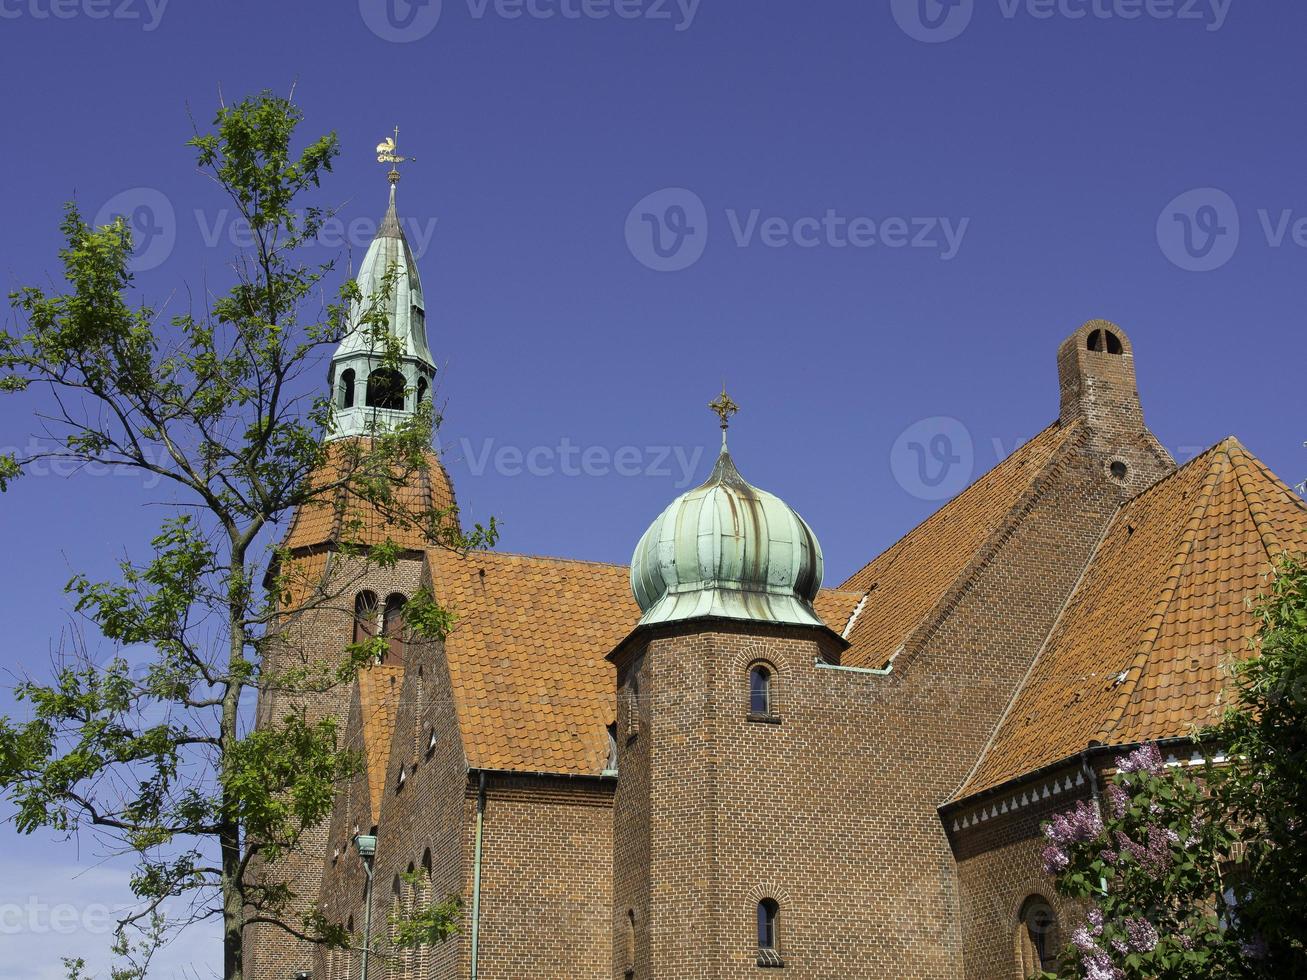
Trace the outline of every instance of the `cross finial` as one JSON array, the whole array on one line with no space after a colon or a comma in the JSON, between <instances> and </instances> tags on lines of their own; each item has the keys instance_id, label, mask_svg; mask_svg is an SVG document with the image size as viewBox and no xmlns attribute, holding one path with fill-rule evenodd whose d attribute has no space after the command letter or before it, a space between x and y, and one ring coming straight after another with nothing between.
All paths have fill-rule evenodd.
<instances>
[{"instance_id":1,"label":"cross finial","mask_svg":"<svg viewBox=\"0 0 1307 980\"><path fill-rule=\"evenodd\" d=\"M729 427L731 417L739 412L739 407L727 393L723 382L722 393L707 406L719 417L723 441L723 449L725 449L726 441L726 431Z\"/></svg>"},{"instance_id":2,"label":"cross finial","mask_svg":"<svg viewBox=\"0 0 1307 980\"><path fill-rule=\"evenodd\" d=\"M391 163L391 168L388 174L388 178L392 185L398 182L400 175L398 168L399 164L413 161L417 158L404 156L397 154L397 144L399 132L399 128L397 125L394 129L394 135L385 139L376 146L377 159L378 163Z\"/></svg>"}]
</instances>

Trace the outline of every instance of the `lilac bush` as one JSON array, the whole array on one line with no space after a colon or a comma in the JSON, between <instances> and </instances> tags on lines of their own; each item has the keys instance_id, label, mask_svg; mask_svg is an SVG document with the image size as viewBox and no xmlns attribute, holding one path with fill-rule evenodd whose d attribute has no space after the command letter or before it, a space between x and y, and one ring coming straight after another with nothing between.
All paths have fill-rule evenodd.
<instances>
[{"instance_id":1,"label":"lilac bush","mask_svg":"<svg viewBox=\"0 0 1307 980\"><path fill-rule=\"evenodd\" d=\"M1116 774L1097 800L1081 801L1045 824L1044 868L1056 878L1058 891L1089 906L1086 918L1072 933L1058 973L1043 976L1065 980L1204 980L1250 976L1239 938L1229 928L1220 866L1234 839L1221 822L1208 818L1209 799L1202 783L1182 767L1168 769L1157 746L1149 743L1116 760Z\"/></svg>"}]
</instances>

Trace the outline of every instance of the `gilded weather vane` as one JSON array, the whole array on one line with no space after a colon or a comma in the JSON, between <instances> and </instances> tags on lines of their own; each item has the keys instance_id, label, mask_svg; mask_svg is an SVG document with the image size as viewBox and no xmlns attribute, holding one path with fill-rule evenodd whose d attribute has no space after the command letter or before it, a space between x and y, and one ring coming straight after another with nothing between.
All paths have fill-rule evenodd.
<instances>
[{"instance_id":1,"label":"gilded weather vane","mask_svg":"<svg viewBox=\"0 0 1307 980\"><path fill-rule=\"evenodd\" d=\"M394 135L379 143L376 148L377 158L378 163L391 163L391 168L388 174L388 178L392 184L398 182L400 175L398 168L398 164L415 161L416 157L408 157L400 155L396 152L399 129L397 125L394 129Z\"/></svg>"}]
</instances>

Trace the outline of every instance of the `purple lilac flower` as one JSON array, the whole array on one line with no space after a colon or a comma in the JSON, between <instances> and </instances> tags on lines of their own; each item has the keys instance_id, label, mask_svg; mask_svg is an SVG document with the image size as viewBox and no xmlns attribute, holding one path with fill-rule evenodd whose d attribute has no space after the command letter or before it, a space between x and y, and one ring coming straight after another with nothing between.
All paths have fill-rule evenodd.
<instances>
[{"instance_id":1,"label":"purple lilac flower","mask_svg":"<svg viewBox=\"0 0 1307 980\"><path fill-rule=\"evenodd\" d=\"M1124 923L1128 938L1130 949L1138 953L1147 953L1156 948L1158 941L1158 934L1154 926L1145 918L1139 917L1126 919Z\"/></svg>"},{"instance_id":2,"label":"purple lilac flower","mask_svg":"<svg viewBox=\"0 0 1307 980\"><path fill-rule=\"evenodd\" d=\"M1101 908L1092 907L1087 914L1087 918L1092 934L1096 936L1101 934L1104 921L1104 914Z\"/></svg>"},{"instance_id":3,"label":"purple lilac flower","mask_svg":"<svg viewBox=\"0 0 1307 980\"><path fill-rule=\"evenodd\" d=\"M1099 858L1105 863L1109 865L1115 865L1119 856L1117 852L1109 848L1105 848L1099 852Z\"/></svg>"},{"instance_id":4,"label":"purple lilac flower","mask_svg":"<svg viewBox=\"0 0 1307 980\"><path fill-rule=\"evenodd\" d=\"M1091 934L1088 929L1082 926L1074 931L1071 937L1071 941L1074 946L1083 953L1090 954L1099 951L1099 947L1094 938Z\"/></svg>"},{"instance_id":5,"label":"purple lilac flower","mask_svg":"<svg viewBox=\"0 0 1307 980\"><path fill-rule=\"evenodd\" d=\"M1120 956L1126 956L1130 951L1130 947L1124 940L1119 937L1113 937L1110 942L1112 949Z\"/></svg>"},{"instance_id":6,"label":"purple lilac flower","mask_svg":"<svg viewBox=\"0 0 1307 980\"><path fill-rule=\"evenodd\" d=\"M1044 835L1055 844L1061 846L1093 840L1103 832L1101 817L1096 806L1087 801L1079 801L1073 809L1062 814L1055 815L1044 828Z\"/></svg>"},{"instance_id":7,"label":"purple lilac flower","mask_svg":"<svg viewBox=\"0 0 1307 980\"><path fill-rule=\"evenodd\" d=\"M1050 845L1042 852L1043 862L1043 869L1046 874L1053 875L1065 870L1070 865L1070 858L1065 849L1057 845Z\"/></svg>"},{"instance_id":8,"label":"purple lilac flower","mask_svg":"<svg viewBox=\"0 0 1307 980\"><path fill-rule=\"evenodd\" d=\"M1114 783L1110 783L1105 790L1105 795L1111 811L1115 819L1123 819L1129 805L1129 797L1125 790Z\"/></svg>"},{"instance_id":9,"label":"purple lilac flower","mask_svg":"<svg viewBox=\"0 0 1307 980\"><path fill-rule=\"evenodd\" d=\"M1135 841L1122 831L1117 831L1115 835L1119 850L1124 854L1129 854L1151 877L1156 878L1168 870L1171 864L1170 844L1165 831L1156 826L1149 826L1147 833L1147 845Z\"/></svg>"},{"instance_id":10,"label":"purple lilac flower","mask_svg":"<svg viewBox=\"0 0 1307 980\"><path fill-rule=\"evenodd\" d=\"M1082 958L1082 965L1084 969L1085 980L1123 980L1124 975L1122 971L1113 965L1108 955L1104 951L1096 954L1088 955Z\"/></svg>"},{"instance_id":11,"label":"purple lilac flower","mask_svg":"<svg viewBox=\"0 0 1307 980\"><path fill-rule=\"evenodd\" d=\"M1192 936L1187 933L1181 933L1176 938L1176 942L1183 950L1192 950L1195 944Z\"/></svg>"},{"instance_id":12,"label":"purple lilac flower","mask_svg":"<svg viewBox=\"0 0 1307 980\"><path fill-rule=\"evenodd\" d=\"M1131 773L1138 772L1145 772L1152 775L1158 775L1164 770L1164 762L1159 751L1154 743L1147 743L1130 753L1117 760L1117 768L1119 772Z\"/></svg>"}]
</instances>

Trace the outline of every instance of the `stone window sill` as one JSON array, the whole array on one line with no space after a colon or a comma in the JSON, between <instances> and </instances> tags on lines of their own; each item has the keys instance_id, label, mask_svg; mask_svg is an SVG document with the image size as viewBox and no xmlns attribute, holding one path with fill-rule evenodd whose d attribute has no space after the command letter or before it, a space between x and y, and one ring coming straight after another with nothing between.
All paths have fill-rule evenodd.
<instances>
[{"instance_id":1,"label":"stone window sill","mask_svg":"<svg viewBox=\"0 0 1307 980\"><path fill-rule=\"evenodd\" d=\"M778 725L782 723L781 716L774 714L760 714L751 712L747 716L747 720L754 723Z\"/></svg>"},{"instance_id":2,"label":"stone window sill","mask_svg":"<svg viewBox=\"0 0 1307 980\"><path fill-rule=\"evenodd\" d=\"M782 968L786 965L780 955L778 950L774 949L761 948L758 950L757 965L763 968Z\"/></svg>"}]
</instances>

